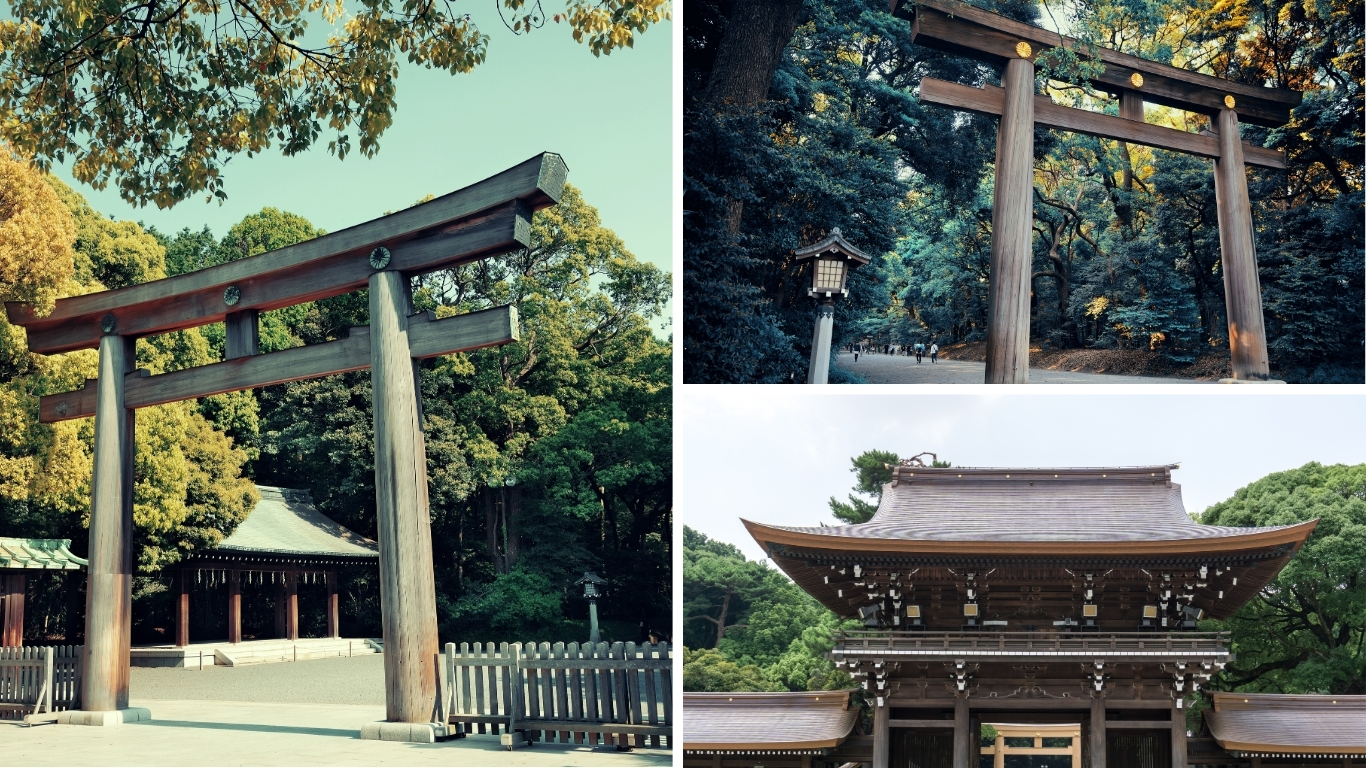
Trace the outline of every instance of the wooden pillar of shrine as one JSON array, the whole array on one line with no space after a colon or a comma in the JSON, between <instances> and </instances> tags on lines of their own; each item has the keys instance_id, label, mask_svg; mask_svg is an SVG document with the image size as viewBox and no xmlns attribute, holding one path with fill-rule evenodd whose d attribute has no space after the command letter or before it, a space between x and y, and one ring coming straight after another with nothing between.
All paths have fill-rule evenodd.
<instances>
[{"instance_id":1,"label":"wooden pillar of shrine","mask_svg":"<svg viewBox=\"0 0 1366 768\"><path fill-rule=\"evenodd\" d=\"M436 698L438 639L425 452L407 330L410 302L408 278L396 271L378 271L369 278L369 297L376 484L376 513L379 549L380 591L386 677L386 717L391 722L425 723L431 720Z\"/></svg>"},{"instance_id":2,"label":"wooden pillar of shrine","mask_svg":"<svg viewBox=\"0 0 1366 768\"><path fill-rule=\"evenodd\" d=\"M888 768L890 752L890 706L885 704L875 708L873 727L873 753L872 768Z\"/></svg>"},{"instance_id":3,"label":"wooden pillar of shrine","mask_svg":"<svg viewBox=\"0 0 1366 768\"><path fill-rule=\"evenodd\" d=\"M1090 768L1106 768L1106 745L1107 737L1105 699L1098 695L1094 695L1091 702L1091 708L1089 738Z\"/></svg>"},{"instance_id":4,"label":"wooden pillar of shrine","mask_svg":"<svg viewBox=\"0 0 1366 768\"><path fill-rule=\"evenodd\" d=\"M127 708L131 633L132 528L134 412L125 406L124 391L125 375L134 368L135 339L108 333L100 339L95 418L89 535L89 555L85 642L82 661L81 703L84 711L109 711Z\"/></svg>"},{"instance_id":5,"label":"wooden pillar of shrine","mask_svg":"<svg viewBox=\"0 0 1366 768\"><path fill-rule=\"evenodd\" d=\"M1034 66L1031 60L1023 57L1008 60L1002 82L1004 89L1004 103L998 131L991 245L985 384L1028 383L1031 272L1032 266L1034 91Z\"/></svg>"},{"instance_id":6,"label":"wooden pillar of shrine","mask_svg":"<svg viewBox=\"0 0 1366 768\"><path fill-rule=\"evenodd\" d=\"M1182 701L1178 699L1171 709L1171 765L1175 768L1187 768L1187 746L1186 709L1175 706Z\"/></svg>"},{"instance_id":7,"label":"wooden pillar of shrine","mask_svg":"<svg viewBox=\"0 0 1366 768\"><path fill-rule=\"evenodd\" d=\"M23 627L27 579L25 573L12 573L0 576L0 598L3 598L3 616L0 616L0 646L23 646Z\"/></svg>"},{"instance_id":8,"label":"wooden pillar of shrine","mask_svg":"<svg viewBox=\"0 0 1366 768\"><path fill-rule=\"evenodd\" d=\"M953 760L953 768L975 768L980 762L980 748L974 749L972 742L972 730L970 726L970 717L968 701L966 695L960 695L955 699L954 714Z\"/></svg>"},{"instance_id":9,"label":"wooden pillar of shrine","mask_svg":"<svg viewBox=\"0 0 1366 768\"><path fill-rule=\"evenodd\" d=\"M288 598L284 572L277 575L279 580L275 582L275 599L274 603L275 625L275 638L286 639L288 630Z\"/></svg>"},{"instance_id":10,"label":"wooden pillar of shrine","mask_svg":"<svg viewBox=\"0 0 1366 768\"><path fill-rule=\"evenodd\" d=\"M1231 363L1233 378L1240 380L1266 380L1270 378L1261 296L1244 159L1237 112L1233 109L1222 109L1213 122L1219 145L1220 157L1214 161L1214 176L1220 237L1221 264L1224 280Z\"/></svg>"},{"instance_id":11,"label":"wooden pillar of shrine","mask_svg":"<svg viewBox=\"0 0 1366 768\"><path fill-rule=\"evenodd\" d=\"M327 586L326 621L327 625L327 636L333 638L339 638L339 601L337 571L329 571L324 574Z\"/></svg>"},{"instance_id":12,"label":"wooden pillar of shrine","mask_svg":"<svg viewBox=\"0 0 1366 768\"><path fill-rule=\"evenodd\" d=\"M292 641L299 639L298 608L298 572L290 571L285 573L286 621L286 638Z\"/></svg>"},{"instance_id":13,"label":"wooden pillar of shrine","mask_svg":"<svg viewBox=\"0 0 1366 768\"><path fill-rule=\"evenodd\" d=\"M183 647L189 645L189 625L190 621L189 612L191 575L189 569L181 568L176 571L176 590L173 604L175 640L174 645L178 647Z\"/></svg>"},{"instance_id":14,"label":"wooden pillar of shrine","mask_svg":"<svg viewBox=\"0 0 1366 768\"><path fill-rule=\"evenodd\" d=\"M241 594L240 571L232 569L228 571L228 601L227 624L228 639L229 643L240 643L242 638L241 627Z\"/></svg>"}]
</instances>

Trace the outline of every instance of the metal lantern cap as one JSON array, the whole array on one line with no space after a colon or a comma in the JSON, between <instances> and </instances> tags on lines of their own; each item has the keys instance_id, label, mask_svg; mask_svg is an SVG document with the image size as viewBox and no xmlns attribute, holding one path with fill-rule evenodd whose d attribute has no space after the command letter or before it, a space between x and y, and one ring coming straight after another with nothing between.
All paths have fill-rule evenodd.
<instances>
[{"instance_id":1,"label":"metal lantern cap","mask_svg":"<svg viewBox=\"0 0 1366 768\"><path fill-rule=\"evenodd\" d=\"M869 262L871 258L846 240L838 227L834 227L825 239L794 252L797 262L809 259L813 260L812 282L807 294L813 297L829 298L836 294L847 295L847 279L850 271Z\"/></svg>"},{"instance_id":2,"label":"metal lantern cap","mask_svg":"<svg viewBox=\"0 0 1366 768\"><path fill-rule=\"evenodd\" d=\"M584 576L574 583L583 585L585 598L595 598L602 595L597 586L608 582L593 572L589 571L585 571Z\"/></svg>"}]
</instances>

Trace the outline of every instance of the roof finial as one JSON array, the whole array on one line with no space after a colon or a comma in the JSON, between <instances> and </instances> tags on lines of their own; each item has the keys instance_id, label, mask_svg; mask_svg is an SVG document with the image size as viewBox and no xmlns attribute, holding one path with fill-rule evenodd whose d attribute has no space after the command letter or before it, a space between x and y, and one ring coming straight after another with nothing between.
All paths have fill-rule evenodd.
<instances>
[{"instance_id":1,"label":"roof finial","mask_svg":"<svg viewBox=\"0 0 1366 768\"><path fill-rule=\"evenodd\" d=\"M838 237L841 236L841 229L837 226L833 227L830 234L834 237Z\"/></svg>"}]
</instances>

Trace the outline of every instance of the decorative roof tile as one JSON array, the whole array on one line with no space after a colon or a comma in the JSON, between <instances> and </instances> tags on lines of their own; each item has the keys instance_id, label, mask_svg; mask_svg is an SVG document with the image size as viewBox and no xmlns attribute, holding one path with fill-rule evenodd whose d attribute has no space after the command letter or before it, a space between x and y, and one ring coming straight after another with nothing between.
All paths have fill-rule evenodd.
<instances>
[{"instance_id":1,"label":"decorative roof tile","mask_svg":"<svg viewBox=\"0 0 1366 768\"><path fill-rule=\"evenodd\" d=\"M683 743L685 751L780 751L825 749L837 746L850 735L859 711L850 705L850 691L823 691L817 692L743 693L684 693Z\"/></svg>"},{"instance_id":2,"label":"decorative roof tile","mask_svg":"<svg viewBox=\"0 0 1366 768\"><path fill-rule=\"evenodd\" d=\"M29 570L80 570L88 565L88 561L74 555L69 549L71 539L41 539L0 537L0 569Z\"/></svg>"},{"instance_id":3,"label":"decorative roof tile","mask_svg":"<svg viewBox=\"0 0 1366 768\"><path fill-rule=\"evenodd\" d=\"M1225 750L1250 754L1318 754L1366 755L1366 696L1298 695L1233 693L1216 692L1213 696L1213 708L1204 713L1212 736Z\"/></svg>"}]
</instances>

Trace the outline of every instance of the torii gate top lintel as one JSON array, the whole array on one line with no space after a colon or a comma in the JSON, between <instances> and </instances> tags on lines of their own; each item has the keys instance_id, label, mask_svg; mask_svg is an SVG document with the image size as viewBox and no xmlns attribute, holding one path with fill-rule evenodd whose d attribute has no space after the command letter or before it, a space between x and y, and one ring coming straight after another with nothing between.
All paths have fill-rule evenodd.
<instances>
[{"instance_id":1,"label":"torii gate top lintel","mask_svg":"<svg viewBox=\"0 0 1366 768\"><path fill-rule=\"evenodd\" d=\"M1242 122L1273 128L1289 122L1291 110L1302 102L1302 93L1292 90L1248 85L1144 59L1104 47L1094 47L1105 69L1091 81L1093 86L1112 93L1137 92L1147 102L1212 116L1227 108L1235 108ZM913 20L913 40L916 44L997 64L1022 56L1022 42L1030 49L1023 57L1033 59L1048 48L1081 46L1077 40L954 0L889 0L892 14Z\"/></svg>"},{"instance_id":2,"label":"torii gate top lintel","mask_svg":"<svg viewBox=\"0 0 1366 768\"><path fill-rule=\"evenodd\" d=\"M546 152L488 178L428 202L310 240L259 255L160 280L97 293L60 299L49 316L38 317L29 303L6 302L10 322L26 328L30 352L50 354L97 347L103 335L148 336L223 321L228 314L250 310L265 311L346 293L365 287L373 270L364 257L378 247L387 249L391 263L385 267L414 275L527 246L532 212L558 203L567 177L567 167L559 155Z\"/></svg>"}]
</instances>

